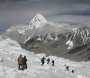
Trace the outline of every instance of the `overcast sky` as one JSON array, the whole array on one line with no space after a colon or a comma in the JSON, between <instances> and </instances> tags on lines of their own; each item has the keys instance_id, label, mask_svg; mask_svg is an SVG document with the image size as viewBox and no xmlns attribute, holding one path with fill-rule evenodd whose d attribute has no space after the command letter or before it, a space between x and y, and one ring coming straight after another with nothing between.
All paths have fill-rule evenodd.
<instances>
[{"instance_id":1,"label":"overcast sky","mask_svg":"<svg viewBox=\"0 0 90 78\"><path fill-rule=\"evenodd\" d=\"M27 23L38 13L40 13L49 21L61 23L61 22L65 23L76 24L85 24L90 25L90 0L0 0L0 31L2 31L9 27L10 26L14 24L22 24Z\"/></svg>"}]
</instances>

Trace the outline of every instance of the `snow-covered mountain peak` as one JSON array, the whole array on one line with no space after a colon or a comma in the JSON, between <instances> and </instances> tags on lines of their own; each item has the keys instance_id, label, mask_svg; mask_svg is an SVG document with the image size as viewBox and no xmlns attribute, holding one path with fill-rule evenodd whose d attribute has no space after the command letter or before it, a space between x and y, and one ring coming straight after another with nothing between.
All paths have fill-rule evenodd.
<instances>
[{"instance_id":1,"label":"snow-covered mountain peak","mask_svg":"<svg viewBox=\"0 0 90 78\"><path fill-rule=\"evenodd\" d=\"M81 26L80 26L73 31L75 31L74 34L69 38L71 39L67 41L66 44L70 46L68 47L72 46L70 49L74 47L70 44L73 43L74 45L77 44L85 44L89 42L90 42L90 27L86 26L88 25L83 25Z\"/></svg>"},{"instance_id":2,"label":"snow-covered mountain peak","mask_svg":"<svg viewBox=\"0 0 90 78\"><path fill-rule=\"evenodd\" d=\"M75 31L75 33L83 33L83 34L87 33L87 30L89 32L90 31L90 27L89 27L85 25L81 26L79 26Z\"/></svg>"},{"instance_id":3,"label":"snow-covered mountain peak","mask_svg":"<svg viewBox=\"0 0 90 78\"><path fill-rule=\"evenodd\" d=\"M44 16L38 13L37 13L34 18L33 18L29 24L30 24L30 27L38 28L44 26L47 22L47 21L44 17Z\"/></svg>"},{"instance_id":4,"label":"snow-covered mountain peak","mask_svg":"<svg viewBox=\"0 0 90 78\"><path fill-rule=\"evenodd\" d=\"M86 25L81 25L83 26L79 26L78 29L90 29L90 27Z\"/></svg>"},{"instance_id":5,"label":"snow-covered mountain peak","mask_svg":"<svg viewBox=\"0 0 90 78\"><path fill-rule=\"evenodd\" d=\"M75 31L74 38L78 39L77 38L80 40L80 38L82 42L85 43L89 40L90 34L90 28L89 27L85 25L86 26L81 26Z\"/></svg>"}]
</instances>

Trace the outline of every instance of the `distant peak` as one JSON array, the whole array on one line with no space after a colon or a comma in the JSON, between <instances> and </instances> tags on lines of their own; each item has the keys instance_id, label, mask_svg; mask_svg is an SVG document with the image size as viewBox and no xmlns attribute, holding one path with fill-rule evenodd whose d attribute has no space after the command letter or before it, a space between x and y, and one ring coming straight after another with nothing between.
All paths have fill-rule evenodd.
<instances>
[{"instance_id":1,"label":"distant peak","mask_svg":"<svg viewBox=\"0 0 90 78\"><path fill-rule=\"evenodd\" d=\"M32 20L31 19L30 26L33 27L38 28L44 26L47 22L47 21L43 15L39 13L37 13Z\"/></svg>"},{"instance_id":2,"label":"distant peak","mask_svg":"<svg viewBox=\"0 0 90 78\"><path fill-rule=\"evenodd\" d=\"M86 25L82 25L78 27L79 30L88 29L90 29L90 27Z\"/></svg>"}]
</instances>

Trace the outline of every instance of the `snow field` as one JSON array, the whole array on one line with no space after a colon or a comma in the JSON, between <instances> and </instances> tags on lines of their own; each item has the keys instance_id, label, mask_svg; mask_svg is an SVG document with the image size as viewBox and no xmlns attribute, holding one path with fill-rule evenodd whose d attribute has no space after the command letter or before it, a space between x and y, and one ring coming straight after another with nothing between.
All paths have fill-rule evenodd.
<instances>
[{"instance_id":1,"label":"snow field","mask_svg":"<svg viewBox=\"0 0 90 78\"><path fill-rule=\"evenodd\" d=\"M50 64L48 65L47 66L46 62L44 66L41 66L40 60L43 56L47 56L45 54L35 54L32 52L27 51L21 48L19 44L15 41L12 40L8 38L5 39L2 39L0 42L0 78L90 78L90 62L74 62L67 59L62 58L54 56L49 56L49 57L51 60L55 60L55 66L52 67L51 65L51 61ZM28 63L27 61L28 66L28 69L27 69L23 71L18 70L18 67L17 60L20 54L24 55L22 56L26 55L27 57ZM69 65L70 66L70 70L68 71L66 71L65 65ZM72 69L75 70L75 73L72 74L71 71ZM45 57L47 58L49 58L47 57Z\"/></svg>"}]
</instances>

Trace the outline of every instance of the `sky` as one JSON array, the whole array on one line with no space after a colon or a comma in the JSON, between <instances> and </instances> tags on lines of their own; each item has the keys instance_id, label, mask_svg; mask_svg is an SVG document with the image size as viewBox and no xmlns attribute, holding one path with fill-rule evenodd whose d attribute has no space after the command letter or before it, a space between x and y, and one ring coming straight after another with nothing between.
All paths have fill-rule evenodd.
<instances>
[{"instance_id":1,"label":"sky","mask_svg":"<svg viewBox=\"0 0 90 78\"><path fill-rule=\"evenodd\" d=\"M90 0L0 0L0 31L4 31L12 25L15 24L24 24L30 22L31 19L38 13L42 14L45 18L49 21L60 23L78 24L88 24L86 25L90 26Z\"/></svg>"}]
</instances>

